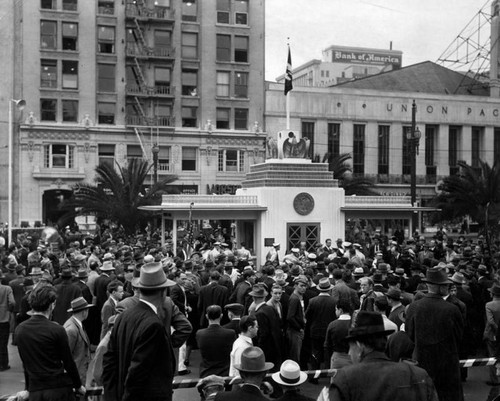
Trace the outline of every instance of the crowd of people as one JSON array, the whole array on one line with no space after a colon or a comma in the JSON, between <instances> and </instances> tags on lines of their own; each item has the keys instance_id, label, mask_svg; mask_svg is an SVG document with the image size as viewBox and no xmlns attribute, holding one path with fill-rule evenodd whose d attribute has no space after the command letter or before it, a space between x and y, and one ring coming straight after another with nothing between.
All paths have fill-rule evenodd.
<instances>
[{"instance_id":1,"label":"crowd of people","mask_svg":"<svg viewBox=\"0 0 500 401\"><path fill-rule=\"evenodd\" d=\"M128 236L108 229L99 237L78 235L73 232L61 237L57 247L26 237L10 244L4 255L0 289L0 372L9 369L8 342L12 332L12 343L17 346L25 370L26 393L31 399L68 399L74 391L83 395L88 387L103 386L105 400L171 400L173 376L197 372L201 380L200 395L208 397L206 389L223 388L221 377L237 376L256 387L269 380L274 389L271 398L298 397L297 387L306 380L303 371L311 369L339 369L331 384L332 399L393 399L404 386L407 392L424 397L403 399L463 400L462 383L467 380L467 368L460 368L459 360L485 353L497 357L500 316L500 280L496 273L500 255L500 242L487 245L482 236L450 238L440 231L431 238L416 234L409 238L376 232L354 239L360 242L326 239L324 244L300 243L284 252L276 242L258 266L250 248L237 243L225 232L210 237L198 236L188 248L181 243L176 247L168 240L163 247L155 234ZM420 385L390 386L384 377L414 377ZM487 385L500 386L496 367L491 366ZM198 348L201 355L201 366L192 366L191 352ZM237 399L214 391L209 399ZM294 386L283 379L287 374L295 378Z\"/></svg>"}]
</instances>

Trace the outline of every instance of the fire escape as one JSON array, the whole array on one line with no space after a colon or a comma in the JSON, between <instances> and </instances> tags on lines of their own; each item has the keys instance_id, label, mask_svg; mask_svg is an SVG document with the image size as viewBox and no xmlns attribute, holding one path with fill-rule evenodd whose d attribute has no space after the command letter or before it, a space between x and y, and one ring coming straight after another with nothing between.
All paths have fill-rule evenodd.
<instances>
[{"instance_id":1,"label":"fire escape","mask_svg":"<svg viewBox=\"0 0 500 401\"><path fill-rule=\"evenodd\" d=\"M175 52L171 45L170 39L175 21L173 9L156 6L152 0L127 0L126 11L126 58L127 78L126 89L127 103L126 124L134 129L143 147L141 127L173 127L175 123L172 114L175 91L170 82L170 76L175 60ZM157 73L164 70L163 74Z\"/></svg>"}]
</instances>

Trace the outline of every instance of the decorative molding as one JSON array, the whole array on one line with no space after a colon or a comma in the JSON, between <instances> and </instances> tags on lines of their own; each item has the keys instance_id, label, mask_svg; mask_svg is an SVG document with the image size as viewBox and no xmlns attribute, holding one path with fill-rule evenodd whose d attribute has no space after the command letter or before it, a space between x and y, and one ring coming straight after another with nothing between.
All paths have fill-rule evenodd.
<instances>
[{"instance_id":1,"label":"decorative molding","mask_svg":"<svg viewBox=\"0 0 500 401\"><path fill-rule=\"evenodd\" d=\"M56 186L59 190L63 185L65 185L61 178L59 178L57 179L51 183L52 186Z\"/></svg>"},{"instance_id":2,"label":"decorative molding","mask_svg":"<svg viewBox=\"0 0 500 401\"><path fill-rule=\"evenodd\" d=\"M89 129L92 124L93 126L93 123L91 119L90 120L90 116L87 112L87 114L85 114L83 120L82 118L81 125L82 125L87 129Z\"/></svg>"},{"instance_id":3,"label":"decorative molding","mask_svg":"<svg viewBox=\"0 0 500 401\"><path fill-rule=\"evenodd\" d=\"M181 156L181 149L180 145L176 145L172 146L172 158L174 165L179 164Z\"/></svg>"},{"instance_id":4,"label":"decorative molding","mask_svg":"<svg viewBox=\"0 0 500 401\"><path fill-rule=\"evenodd\" d=\"M260 141L258 139L248 138L234 138L226 137L220 138L214 137L210 137L206 139L207 145L219 145L226 146L255 147L261 145Z\"/></svg>"},{"instance_id":5,"label":"decorative molding","mask_svg":"<svg viewBox=\"0 0 500 401\"><path fill-rule=\"evenodd\" d=\"M32 125L38 122L38 121L35 116L33 111L30 111L28 116L25 121L26 124Z\"/></svg>"},{"instance_id":6,"label":"decorative molding","mask_svg":"<svg viewBox=\"0 0 500 401\"><path fill-rule=\"evenodd\" d=\"M28 132L28 139L55 140L69 140L73 141L80 140L90 140L90 134L82 132L75 133L71 132L55 132L37 131Z\"/></svg>"}]
</instances>

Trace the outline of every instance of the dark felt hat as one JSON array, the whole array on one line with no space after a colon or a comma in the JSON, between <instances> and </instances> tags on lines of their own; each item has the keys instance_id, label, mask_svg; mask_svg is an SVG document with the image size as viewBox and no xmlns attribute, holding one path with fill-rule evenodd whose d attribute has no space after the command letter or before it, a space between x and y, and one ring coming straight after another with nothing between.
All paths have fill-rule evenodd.
<instances>
[{"instance_id":1,"label":"dark felt hat","mask_svg":"<svg viewBox=\"0 0 500 401\"><path fill-rule=\"evenodd\" d=\"M93 304L88 304L88 302L83 297L79 297L71 301L71 308L67 310L67 312L74 313L76 313L82 310L84 310L94 306Z\"/></svg>"},{"instance_id":2,"label":"dark felt hat","mask_svg":"<svg viewBox=\"0 0 500 401\"><path fill-rule=\"evenodd\" d=\"M347 337L346 338L347 341L353 341L364 338L385 335L393 333L395 330L385 330L383 319L381 314L376 312L360 311L357 316L356 321L356 326L350 329Z\"/></svg>"},{"instance_id":3,"label":"dark felt hat","mask_svg":"<svg viewBox=\"0 0 500 401\"><path fill-rule=\"evenodd\" d=\"M453 283L448 277L445 270L446 269L435 267L427 269L427 270L425 279L422 279L422 281L427 283L441 285L451 284Z\"/></svg>"}]
</instances>

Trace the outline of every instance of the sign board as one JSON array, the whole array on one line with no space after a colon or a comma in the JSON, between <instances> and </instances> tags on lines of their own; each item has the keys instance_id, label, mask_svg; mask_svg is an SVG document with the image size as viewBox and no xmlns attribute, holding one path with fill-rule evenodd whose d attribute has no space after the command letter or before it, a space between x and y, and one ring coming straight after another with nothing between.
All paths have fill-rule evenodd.
<instances>
[{"instance_id":1,"label":"sign board","mask_svg":"<svg viewBox=\"0 0 500 401\"><path fill-rule=\"evenodd\" d=\"M275 238L264 238L264 246L267 247L272 247L274 242L275 242Z\"/></svg>"},{"instance_id":2,"label":"sign board","mask_svg":"<svg viewBox=\"0 0 500 401\"><path fill-rule=\"evenodd\" d=\"M388 52L358 51L340 50L330 49L331 57L330 61L334 63L352 63L361 64L384 65L393 65L396 69L402 66L402 55L395 54Z\"/></svg>"}]
</instances>

